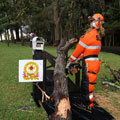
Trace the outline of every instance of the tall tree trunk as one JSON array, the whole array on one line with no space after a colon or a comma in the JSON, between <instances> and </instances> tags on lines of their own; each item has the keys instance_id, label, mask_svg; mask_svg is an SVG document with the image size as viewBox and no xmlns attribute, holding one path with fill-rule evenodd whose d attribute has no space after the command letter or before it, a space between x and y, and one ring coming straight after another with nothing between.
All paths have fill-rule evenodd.
<instances>
[{"instance_id":1,"label":"tall tree trunk","mask_svg":"<svg viewBox=\"0 0 120 120\"><path fill-rule=\"evenodd\" d=\"M113 48L115 45L114 35L114 31L113 34Z\"/></svg>"},{"instance_id":2,"label":"tall tree trunk","mask_svg":"<svg viewBox=\"0 0 120 120\"><path fill-rule=\"evenodd\" d=\"M57 46L60 40L60 23L59 10L59 0L55 0L54 14L54 20L55 26L54 24L55 30L55 37L54 46Z\"/></svg>"},{"instance_id":3,"label":"tall tree trunk","mask_svg":"<svg viewBox=\"0 0 120 120\"><path fill-rule=\"evenodd\" d=\"M74 8L75 0L71 0L70 11L70 36L68 37L72 38L73 36L74 24Z\"/></svg>"},{"instance_id":4,"label":"tall tree trunk","mask_svg":"<svg viewBox=\"0 0 120 120\"><path fill-rule=\"evenodd\" d=\"M119 1L119 10L120 8L120 0Z\"/></svg>"},{"instance_id":5,"label":"tall tree trunk","mask_svg":"<svg viewBox=\"0 0 120 120\"><path fill-rule=\"evenodd\" d=\"M109 43L108 45L110 48L111 44L112 38L110 34L109 39Z\"/></svg>"},{"instance_id":6,"label":"tall tree trunk","mask_svg":"<svg viewBox=\"0 0 120 120\"><path fill-rule=\"evenodd\" d=\"M108 37L106 35L105 40L105 46L107 46L107 39Z\"/></svg>"},{"instance_id":7,"label":"tall tree trunk","mask_svg":"<svg viewBox=\"0 0 120 120\"><path fill-rule=\"evenodd\" d=\"M95 10L95 0L89 0L90 8L93 12L93 13L97 12Z\"/></svg>"},{"instance_id":8,"label":"tall tree trunk","mask_svg":"<svg viewBox=\"0 0 120 120\"><path fill-rule=\"evenodd\" d=\"M21 45L24 46L24 41L22 29L20 26L21 38Z\"/></svg>"},{"instance_id":9,"label":"tall tree trunk","mask_svg":"<svg viewBox=\"0 0 120 120\"><path fill-rule=\"evenodd\" d=\"M15 44L16 42L16 41L20 41L19 34L19 29L17 27L15 30L16 35L16 39Z\"/></svg>"},{"instance_id":10,"label":"tall tree trunk","mask_svg":"<svg viewBox=\"0 0 120 120\"><path fill-rule=\"evenodd\" d=\"M54 42L55 38L54 33L55 33L54 29L54 25L52 23L51 28L51 38L50 45L52 43L52 39ZM47 42L48 42L48 41L47 40Z\"/></svg>"},{"instance_id":11,"label":"tall tree trunk","mask_svg":"<svg viewBox=\"0 0 120 120\"><path fill-rule=\"evenodd\" d=\"M2 43L3 41L2 34L0 35L1 41Z\"/></svg>"},{"instance_id":12,"label":"tall tree trunk","mask_svg":"<svg viewBox=\"0 0 120 120\"><path fill-rule=\"evenodd\" d=\"M66 37L62 38L57 50L57 55L56 62L55 66L53 80L54 78L54 86L53 95L52 93L55 103L55 112L53 116L52 120L69 120L73 119L71 117L71 108L69 99L68 88L67 78L65 72L66 58L66 54L70 45L70 42L65 44L65 38Z\"/></svg>"},{"instance_id":13,"label":"tall tree trunk","mask_svg":"<svg viewBox=\"0 0 120 120\"><path fill-rule=\"evenodd\" d=\"M15 40L13 30L14 29L10 28L11 40L13 43Z\"/></svg>"},{"instance_id":14,"label":"tall tree trunk","mask_svg":"<svg viewBox=\"0 0 120 120\"><path fill-rule=\"evenodd\" d=\"M5 30L5 41L9 40L8 39L7 34L7 30Z\"/></svg>"},{"instance_id":15,"label":"tall tree trunk","mask_svg":"<svg viewBox=\"0 0 120 120\"><path fill-rule=\"evenodd\" d=\"M98 0L102 11L106 10L105 9L105 0Z\"/></svg>"},{"instance_id":16,"label":"tall tree trunk","mask_svg":"<svg viewBox=\"0 0 120 120\"><path fill-rule=\"evenodd\" d=\"M7 40L8 46L9 48L10 37L9 32L10 31L6 30L7 36Z\"/></svg>"}]
</instances>

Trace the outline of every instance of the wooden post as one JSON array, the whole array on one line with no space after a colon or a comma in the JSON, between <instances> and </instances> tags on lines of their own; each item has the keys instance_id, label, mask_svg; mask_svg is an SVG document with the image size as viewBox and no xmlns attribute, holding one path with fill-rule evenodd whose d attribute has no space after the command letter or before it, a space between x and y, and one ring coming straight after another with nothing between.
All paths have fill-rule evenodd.
<instances>
[{"instance_id":1,"label":"wooden post","mask_svg":"<svg viewBox=\"0 0 120 120\"><path fill-rule=\"evenodd\" d=\"M35 84L33 82L33 90L32 95L35 102L38 107L40 107L39 100L43 99L42 98L42 93L41 92ZM34 51L33 60L43 60L43 71L44 69L44 63L45 65L44 61L43 57L44 58L43 56L44 52L40 50L36 50ZM43 89L44 84L43 86L44 83L42 82L38 82L38 85L41 86L39 87ZM45 76L43 72L43 79L45 79Z\"/></svg>"},{"instance_id":2,"label":"wooden post","mask_svg":"<svg viewBox=\"0 0 120 120\"><path fill-rule=\"evenodd\" d=\"M45 86L46 82L46 54L47 53L43 52L43 89L46 90L46 84Z\"/></svg>"}]
</instances>

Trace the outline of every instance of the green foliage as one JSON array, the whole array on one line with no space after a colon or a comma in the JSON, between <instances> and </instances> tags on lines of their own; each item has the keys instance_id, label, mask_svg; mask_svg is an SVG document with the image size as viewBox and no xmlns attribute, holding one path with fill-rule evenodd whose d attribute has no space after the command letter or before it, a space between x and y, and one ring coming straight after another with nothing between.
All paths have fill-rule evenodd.
<instances>
[{"instance_id":1,"label":"green foliage","mask_svg":"<svg viewBox=\"0 0 120 120\"><path fill-rule=\"evenodd\" d=\"M10 28L14 29L18 29L23 25L28 25L31 29L27 32L34 32L39 36L41 36L48 40L51 44L54 39L54 21L53 10L55 5L54 2L56 1L46 0L15 0L17 1L11 0L1 0L0 5L0 9L1 13L0 14L0 27L1 25L0 31L4 31L6 29ZM105 18L105 28L107 33L111 34L110 32L112 31L117 32L117 30L120 30L120 11L119 0L114 0L113 2L105 0L104 0L105 4L100 4L102 3L98 0L87 0L89 1L83 0L76 0L78 1L74 1L75 2L72 9L73 9L73 17L72 22L73 26L72 30L75 37L79 37L84 34L85 30L89 27L88 16L92 16L94 13L98 13L98 12L103 14ZM66 0L63 1L59 1L59 9L61 32L62 30L63 32L66 27L70 30L71 18L70 20L71 10L71 2L73 1ZM116 38L116 34L114 39L120 39L118 35L117 38ZM68 32L68 39L69 37L70 36Z\"/></svg>"}]
</instances>

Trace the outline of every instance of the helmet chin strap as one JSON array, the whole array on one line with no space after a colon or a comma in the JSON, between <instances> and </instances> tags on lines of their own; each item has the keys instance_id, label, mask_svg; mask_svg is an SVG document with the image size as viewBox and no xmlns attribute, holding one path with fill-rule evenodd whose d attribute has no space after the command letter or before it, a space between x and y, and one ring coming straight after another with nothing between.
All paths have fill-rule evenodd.
<instances>
[{"instance_id":1,"label":"helmet chin strap","mask_svg":"<svg viewBox=\"0 0 120 120\"><path fill-rule=\"evenodd\" d=\"M97 27L95 21L93 21L92 23L91 21L91 25L90 23L91 27L96 27L94 28L99 29L99 27Z\"/></svg>"}]
</instances>

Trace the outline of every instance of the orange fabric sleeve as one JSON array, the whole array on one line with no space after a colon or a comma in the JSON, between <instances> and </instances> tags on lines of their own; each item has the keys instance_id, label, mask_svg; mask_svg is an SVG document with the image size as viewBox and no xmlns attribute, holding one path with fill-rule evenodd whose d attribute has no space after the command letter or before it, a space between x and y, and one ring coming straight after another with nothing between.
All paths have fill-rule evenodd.
<instances>
[{"instance_id":1,"label":"orange fabric sleeve","mask_svg":"<svg viewBox=\"0 0 120 120\"><path fill-rule=\"evenodd\" d=\"M78 43L74 51L69 59L71 60L69 61L73 61L79 57L82 52L83 52L85 48ZM74 59L73 60L73 58L74 58Z\"/></svg>"},{"instance_id":2,"label":"orange fabric sleeve","mask_svg":"<svg viewBox=\"0 0 120 120\"><path fill-rule=\"evenodd\" d=\"M82 52L78 58L82 59L84 56Z\"/></svg>"},{"instance_id":3,"label":"orange fabric sleeve","mask_svg":"<svg viewBox=\"0 0 120 120\"><path fill-rule=\"evenodd\" d=\"M90 33L86 33L84 37L81 37L79 42L76 47L74 51L70 57L69 60L71 61L75 61L81 54L82 53L83 53L86 48L86 46L90 44L91 34Z\"/></svg>"}]
</instances>

